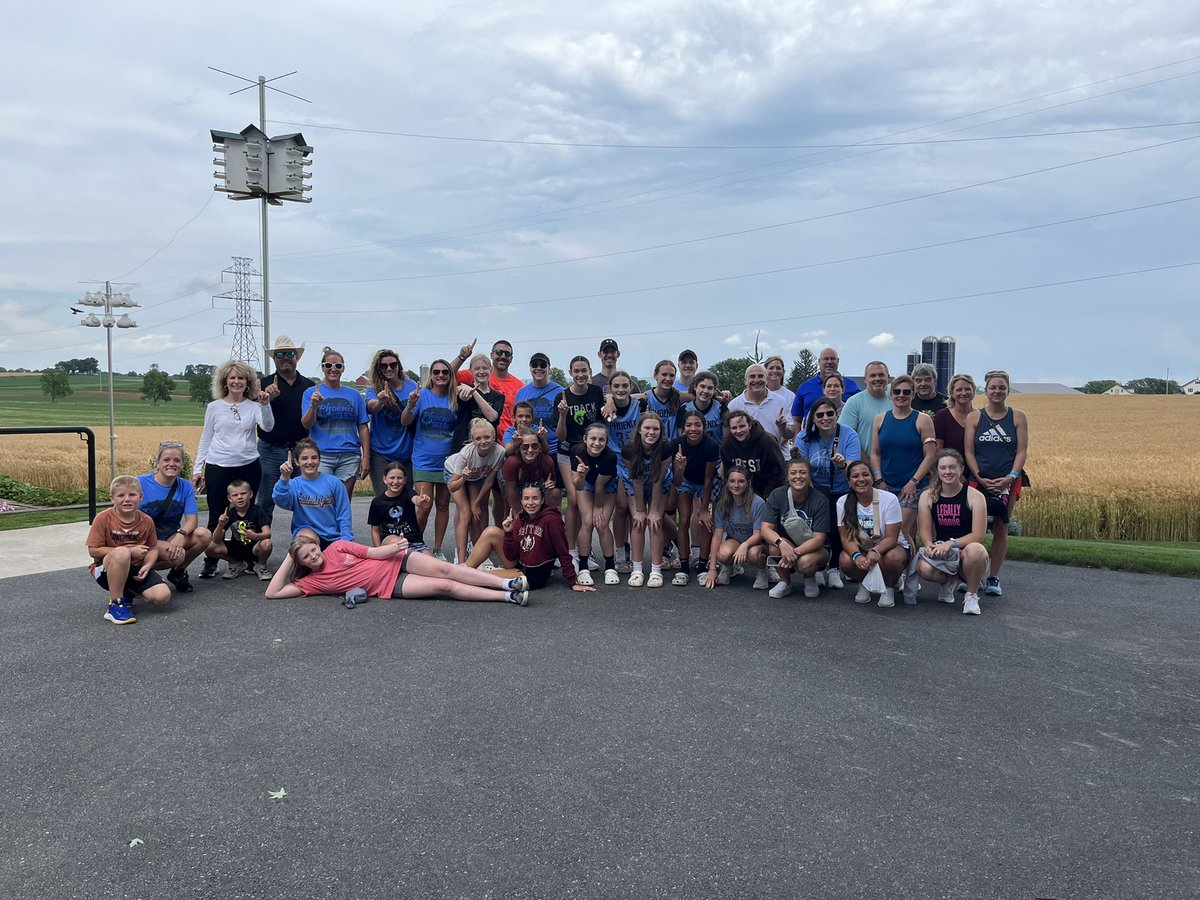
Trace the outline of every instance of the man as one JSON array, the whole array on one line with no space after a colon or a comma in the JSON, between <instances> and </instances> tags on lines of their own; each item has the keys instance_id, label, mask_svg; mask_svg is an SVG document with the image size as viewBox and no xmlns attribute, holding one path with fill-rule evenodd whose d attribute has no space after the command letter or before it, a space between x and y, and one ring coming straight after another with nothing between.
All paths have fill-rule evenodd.
<instances>
[{"instance_id":1,"label":"man","mask_svg":"<svg viewBox=\"0 0 1200 900\"><path fill-rule=\"evenodd\" d=\"M600 371L594 374L591 379L591 384L602 388L605 394L608 394L609 384L612 376L616 370L616 365L620 355L619 347L616 341L612 339L606 339L601 342L598 354L601 364Z\"/></svg>"},{"instance_id":2,"label":"man","mask_svg":"<svg viewBox=\"0 0 1200 900\"><path fill-rule=\"evenodd\" d=\"M823 396L823 380L828 375L839 371L840 359L836 350L830 346L821 350L818 361L818 371L816 375L802 383L797 390L791 408L795 429L798 432L803 429L805 416L812 403ZM859 385L850 378L846 378L843 400L847 400L860 391Z\"/></svg>"},{"instance_id":3,"label":"man","mask_svg":"<svg viewBox=\"0 0 1200 900\"><path fill-rule=\"evenodd\" d=\"M517 391L514 402L528 402L534 409L534 427L546 429L546 437L551 457L556 457L558 441L556 430L558 415L556 407L564 388L560 385L550 380L550 359L545 353L537 352L529 359L531 382L523 386ZM500 432L503 439L504 432Z\"/></svg>"},{"instance_id":4,"label":"man","mask_svg":"<svg viewBox=\"0 0 1200 900\"><path fill-rule=\"evenodd\" d=\"M867 388L845 402L838 419L839 423L855 430L859 437L863 459L869 459L871 450L874 420L877 415L892 408L887 388L890 382L890 375L886 364L877 360L867 364L865 375Z\"/></svg>"},{"instance_id":5,"label":"man","mask_svg":"<svg viewBox=\"0 0 1200 900\"><path fill-rule=\"evenodd\" d=\"M691 383L698 370L698 356L693 350L685 349L678 355L677 380L674 384L675 389L682 393L689 393L691 389Z\"/></svg>"},{"instance_id":6,"label":"man","mask_svg":"<svg viewBox=\"0 0 1200 900\"><path fill-rule=\"evenodd\" d=\"M304 353L304 346L296 347L289 336L279 335L271 352L276 374L262 377L259 390L269 395L274 419L274 428L268 433L259 428L257 446L262 474L256 502L270 525L275 506L272 496L273 487L279 479L279 470L297 441L308 436L308 430L301 424L303 395L307 389L317 386L315 382L299 374L296 368Z\"/></svg>"},{"instance_id":7,"label":"man","mask_svg":"<svg viewBox=\"0 0 1200 900\"><path fill-rule=\"evenodd\" d=\"M516 393L525 385L523 381L509 373L509 367L513 358L513 347L506 339L494 342L491 352L491 359L493 367L491 378L491 386L505 395L505 403L497 427L499 437L513 424L513 409Z\"/></svg>"},{"instance_id":8,"label":"man","mask_svg":"<svg viewBox=\"0 0 1200 900\"><path fill-rule=\"evenodd\" d=\"M767 435L773 436L778 440L781 447L788 447L795 433L788 421L786 406L782 399L771 394L767 388L767 375L765 367L759 364L752 364L745 371L745 390L742 394L730 401L728 408L730 412L742 410L758 421Z\"/></svg>"},{"instance_id":9,"label":"man","mask_svg":"<svg viewBox=\"0 0 1200 900\"><path fill-rule=\"evenodd\" d=\"M926 363L921 363L915 366L911 374L915 384L915 394L912 405L916 411L932 416L941 409L945 408L947 397L937 391L937 371L933 365Z\"/></svg>"}]
</instances>

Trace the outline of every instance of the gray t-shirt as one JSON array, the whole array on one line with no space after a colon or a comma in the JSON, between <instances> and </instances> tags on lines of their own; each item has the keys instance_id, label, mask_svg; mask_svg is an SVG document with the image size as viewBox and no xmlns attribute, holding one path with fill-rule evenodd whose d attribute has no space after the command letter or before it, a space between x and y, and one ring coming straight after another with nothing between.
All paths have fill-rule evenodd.
<instances>
[{"instance_id":1,"label":"gray t-shirt","mask_svg":"<svg viewBox=\"0 0 1200 900\"><path fill-rule=\"evenodd\" d=\"M810 487L808 494L803 501L793 503L797 514L807 519L813 532L827 535L830 529L829 516L829 502L826 496L814 488ZM782 537L790 539L782 525L783 519L789 512L788 492L792 489L787 484L772 491L766 502L766 521L770 521Z\"/></svg>"},{"instance_id":2,"label":"gray t-shirt","mask_svg":"<svg viewBox=\"0 0 1200 900\"><path fill-rule=\"evenodd\" d=\"M736 505L731 505L728 516L723 515L718 504L713 506L714 528L724 530L726 539L733 539L741 543L749 539L753 533L759 530L766 514L766 502L760 497L755 495L751 504L751 509L748 519L743 513L740 507Z\"/></svg>"}]
</instances>

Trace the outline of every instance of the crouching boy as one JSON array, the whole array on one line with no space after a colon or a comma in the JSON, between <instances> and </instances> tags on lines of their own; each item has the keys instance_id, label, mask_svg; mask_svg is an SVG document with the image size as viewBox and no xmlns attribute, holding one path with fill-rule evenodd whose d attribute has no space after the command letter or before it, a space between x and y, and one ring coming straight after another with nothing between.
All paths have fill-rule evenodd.
<instances>
[{"instance_id":1,"label":"crouching boy","mask_svg":"<svg viewBox=\"0 0 1200 900\"><path fill-rule=\"evenodd\" d=\"M207 553L210 558L227 559L227 568L222 578L233 579L243 574L249 568L263 581L271 581L272 573L267 565L272 551L270 527L261 508L253 503L254 491L246 480L236 480L229 485L227 491L229 505L219 518Z\"/></svg>"},{"instance_id":2,"label":"crouching boy","mask_svg":"<svg viewBox=\"0 0 1200 900\"><path fill-rule=\"evenodd\" d=\"M99 513L92 525L85 543L92 561L89 571L101 587L108 591L109 603L103 619L119 625L136 623L132 602L134 597L139 596L157 606L165 605L171 598L170 588L154 570L158 555L158 543L153 519L138 509L142 496L141 485L136 477L123 475L113 480L110 486L111 508Z\"/></svg>"}]
</instances>

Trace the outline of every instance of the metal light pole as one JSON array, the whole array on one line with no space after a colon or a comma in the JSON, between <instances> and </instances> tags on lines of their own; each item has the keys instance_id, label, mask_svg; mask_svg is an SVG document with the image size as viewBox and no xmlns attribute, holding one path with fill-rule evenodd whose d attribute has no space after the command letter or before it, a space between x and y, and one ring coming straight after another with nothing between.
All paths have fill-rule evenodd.
<instances>
[{"instance_id":1,"label":"metal light pole","mask_svg":"<svg viewBox=\"0 0 1200 900\"><path fill-rule=\"evenodd\" d=\"M133 328L137 326L127 313L123 314L118 318L114 318L112 310L116 308L133 308L139 305L126 294L122 293L113 294L110 282L106 281L104 292L87 292L80 305L104 309L103 319L92 312L83 318L81 325L85 327L104 327L106 336L108 384L108 405L110 448L110 478L116 478L116 465L115 458L116 444L113 375L112 328Z\"/></svg>"}]
</instances>

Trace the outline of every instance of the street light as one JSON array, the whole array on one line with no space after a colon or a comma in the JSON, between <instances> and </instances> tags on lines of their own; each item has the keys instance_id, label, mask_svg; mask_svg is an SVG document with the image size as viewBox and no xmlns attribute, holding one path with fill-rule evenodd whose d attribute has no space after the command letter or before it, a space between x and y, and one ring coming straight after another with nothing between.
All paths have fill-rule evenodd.
<instances>
[{"instance_id":1,"label":"street light","mask_svg":"<svg viewBox=\"0 0 1200 900\"><path fill-rule=\"evenodd\" d=\"M87 292L80 305L96 308L103 308L104 314L102 318L91 312L81 320L82 327L105 327L107 354L109 423L110 451L110 478L116 478L115 450L117 437L115 429L112 344L112 328L137 328L136 322L126 313L117 318L113 317L113 309L132 308L139 305L125 293L113 293L110 282L105 281L105 292Z\"/></svg>"}]
</instances>

